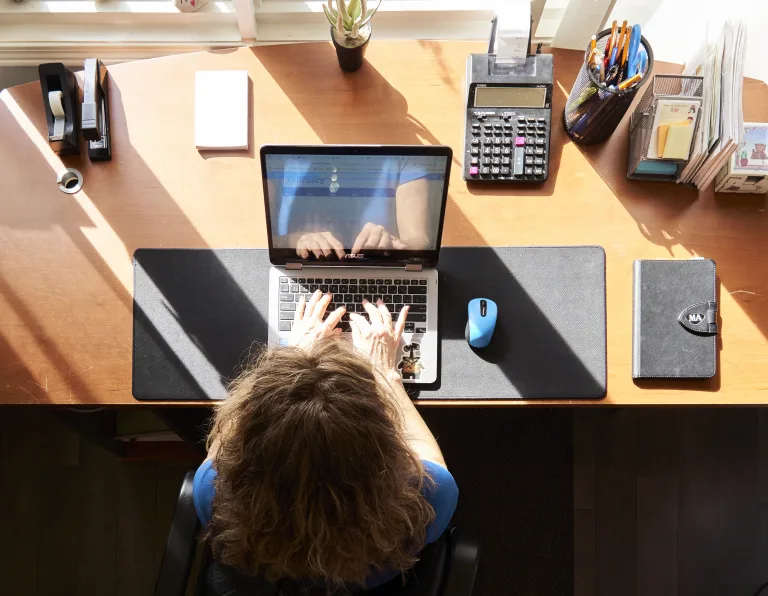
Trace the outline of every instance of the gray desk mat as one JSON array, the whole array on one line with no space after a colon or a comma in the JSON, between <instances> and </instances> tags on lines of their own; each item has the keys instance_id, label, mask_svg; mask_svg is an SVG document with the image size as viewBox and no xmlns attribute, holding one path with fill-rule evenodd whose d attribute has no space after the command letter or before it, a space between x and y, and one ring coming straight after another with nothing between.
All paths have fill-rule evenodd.
<instances>
[{"instance_id":1,"label":"gray desk mat","mask_svg":"<svg viewBox=\"0 0 768 596\"><path fill-rule=\"evenodd\" d=\"M601 247L450 247L441 249L439 269L439 324L440 334L439 381L432 385L411 386L412 394L420 399L571 399L604 397L606 383L605 253ZM134 256L133 396L141 400L205 400L225 398L227 383L266 340L268 303L267 273L269 263L266 249L139 249ZM492 343L482 351L471 348L464 339L468 301L478 296L493 299L499 305L499 316Z\"/></svg>"}]
</instances>

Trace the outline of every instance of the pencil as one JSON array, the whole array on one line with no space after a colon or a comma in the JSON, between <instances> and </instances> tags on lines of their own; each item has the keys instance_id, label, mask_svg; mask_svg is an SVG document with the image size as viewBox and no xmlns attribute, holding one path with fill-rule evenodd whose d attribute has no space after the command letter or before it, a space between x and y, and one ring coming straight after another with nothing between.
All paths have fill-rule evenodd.
<instances>
[{"instance_id":1,"label":"pencil","mask_svg":"<svg viewBox=\"0 0 768 596\"><path fill-rule=\"evenodd\" d=\"M617 28L617 21L613 21L612 26L611 32L606 48L606 55L610 57L612 47L615 43L615 39Z\"/></svg>"},{"instance_id":2,"label":"pencil","mask_svg":"<svg viewBox=\"0 0 768 596\"><path fill-rule=\"evenodd\" d=\"M630 78L623 81L618 85L618 90L623 90L633 85L642 79L642 75L636 74Z\"/></svg>"},{"instance_id":3,"label":"pencil","mask_svg":"<svg viewBox=\"0 0 768 596\"><path fill-rule=\"evenodd\" d=\"M622 24L619 34L618 47L618 56L617 60L621 60L625 45L628 40L627 29L628 21L624 20Z\"/></svg>"},{"instance_id":4,"label":"pencil","mask_svg":"<svg viewBox=\"0 0 768 596\"><path fill-rule=\"evenodd\" d=\"M624 47L623 48L623 52L621 61L621 65L623 68L626 64L628 55L629 47L629 37L631 33L632 27L629 27L626 34Z\"/></svg>"},{"instance_id":5,"label":"pencil","mask_svg":"<svg viewBox=\"0 0 768 596\"><path fill-rule=\"evenodd\" d=\"M590 50L593 54L595 52L596 46L596 35L593 35L591 38L591 43Z\"/></svg>"}]
</instances>

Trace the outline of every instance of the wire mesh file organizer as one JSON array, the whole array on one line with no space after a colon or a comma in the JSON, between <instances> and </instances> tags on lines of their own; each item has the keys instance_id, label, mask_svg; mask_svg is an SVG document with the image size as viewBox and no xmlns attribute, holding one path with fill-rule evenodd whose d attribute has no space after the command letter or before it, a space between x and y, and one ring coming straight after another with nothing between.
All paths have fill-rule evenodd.
<instances>
[{"instance_id":1,"label":"wire mesh file organizer","mask_svg":"<svg viewBox=\"0 0 768 596\"><path fill-rule=\"evenodd\" d=\"M563 119L566 132L574 142L581 144L597 144L606 140L614 131L630 106L637 92L650 78L654 63L653 52L647 40L641 35L640 43L646 54L647 64L640 81L626 89L611 88L600 81L594 69L589 66L589 59L591 52L591 40L586 49L583 63L569 95L563 114ZM610 28L596 34L596 47L602 56L612 32Z\"/></svg>"},{"instance_id":2,"label":"wire mesh file organizer","mask_svg":"<svg viewBox=\"0 0 768 596\"><path fill-rule=\"evenodd\" d=\"M664 181L676 181L689 160L660 159L648 157L649 150L658 103L659 99L682 100L701 100L703 92L703 76L656 75L630 117L630 141L627 178L641 180ZM692 136L691 143L695 140L701 122L700 109L697 113L696 122Z\"/></svg>"}]
</instances>

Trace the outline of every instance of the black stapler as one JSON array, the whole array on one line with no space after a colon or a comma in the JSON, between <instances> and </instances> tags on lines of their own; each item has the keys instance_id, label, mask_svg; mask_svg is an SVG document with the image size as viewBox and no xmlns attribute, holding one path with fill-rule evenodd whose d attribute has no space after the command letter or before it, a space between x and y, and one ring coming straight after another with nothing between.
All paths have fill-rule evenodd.
<instances>
[{"instance_id":1,"label":"black stapler","mask_svg":"<svg viewBox=\"0 0 768 596\"><path fill-rule=\"evenodd\" d=\"M39 66L39 74L48 130L48 141L54 152L60 155L79 154L78 91L77 81L73 72L61 63L46 63Z\"/></svg>"},{"instance_id":2,"label":"black stapler","mask_svg":"<svg viewBox=\"0 0 768 596\"><path fill-rule=\"evenodd\" d=\"M84 66L84 98L82 106L82 127L83 137L88 141L88 155L91 161L109 161L112 157L109 112L107 93L107 69L99 59L86 59Z\"/></svg>"}]
</instances>

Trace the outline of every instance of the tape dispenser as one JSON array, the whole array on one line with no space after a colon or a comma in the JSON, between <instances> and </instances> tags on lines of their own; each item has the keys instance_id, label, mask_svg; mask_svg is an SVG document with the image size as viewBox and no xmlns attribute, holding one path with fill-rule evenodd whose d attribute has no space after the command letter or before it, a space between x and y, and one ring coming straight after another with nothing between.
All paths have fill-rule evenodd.
<instances>
[{"instance_id":1,"label":"tape dispenser","mask_svg":"<svg viewBox=\"0 0 768 596\"><path fill-rule=\"evenodd\" d=\"M70 155L79 153L79 113L77 80L74 73L62 63L48 63L39 65L39 74L48 130L48 141L54 152L60 155Z\"/></svg>"}]
</instances>

